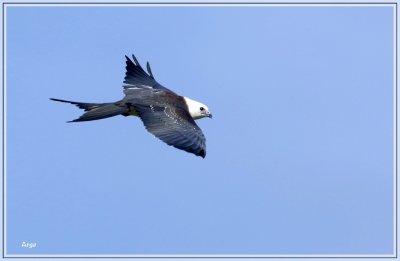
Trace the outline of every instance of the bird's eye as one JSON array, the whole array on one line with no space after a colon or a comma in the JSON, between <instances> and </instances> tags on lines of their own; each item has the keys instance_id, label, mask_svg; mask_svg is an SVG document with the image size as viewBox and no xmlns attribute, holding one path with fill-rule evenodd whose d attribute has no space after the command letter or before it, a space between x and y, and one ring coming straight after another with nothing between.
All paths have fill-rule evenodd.
<instances>
[{"instance_id":1,"label":"bird's eye","mask_svg":"<svg viewBox=\"0 0 400 261\"><path fill-rule=\"evenodd\" d=\"M200 107L200 111L204 111L204 108L202 107Z\"/></svg>"}]
</instances>

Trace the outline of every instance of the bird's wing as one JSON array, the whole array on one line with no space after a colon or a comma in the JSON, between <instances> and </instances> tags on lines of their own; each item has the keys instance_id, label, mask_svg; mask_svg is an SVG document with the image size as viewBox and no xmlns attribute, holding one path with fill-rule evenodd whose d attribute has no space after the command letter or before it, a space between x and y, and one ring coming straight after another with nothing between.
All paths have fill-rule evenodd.
<instances>
[{"instance_id":1,"label":"bird's wing","mask_svg":"<svg viewBox=\"0 0 400 261\"><path fill-rule=\"evenodd\" d=\"M205 138L201 130L194 121L185 107L184 101L179 101L183 97L176 96L175 103L167 102L157 102L146 104L134 104L132 105L148 131L167 144L204 158L206 154L206 143ZM178 105L176 102L178 100Z\"/></svg>"},{"instance_id":2,"label":"bird's wing","mask_svg":"<svg viewBox=\"0 0 400 261\"><path fill-rule=\"evenodd\" d=\"M168 91L172 93L173 92L160 84L156 81L152 73L149 62L147 66L148 73L145 72L134 55L132 55L133 61L128 57L126 56L126 72L124 80L124 94L128 95L135 91L139 89L150 89Z\"/></svg>"}]
</instances>

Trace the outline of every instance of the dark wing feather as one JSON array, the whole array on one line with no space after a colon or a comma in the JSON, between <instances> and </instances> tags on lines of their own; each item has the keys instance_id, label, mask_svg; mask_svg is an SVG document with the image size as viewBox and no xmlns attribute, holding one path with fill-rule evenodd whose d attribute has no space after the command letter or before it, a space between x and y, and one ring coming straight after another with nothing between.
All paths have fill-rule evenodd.
<instances>
[{"instance_id":1,"label":"dark wing feather","mask_svg":"<svg viewBox=\"0 0 400 261\"><path fill-rule=\"evenodd\" d=\"M201 130L194 121L188 112L184 109L180 107L165 104L163 105L133 105L138 115L142 120L147 130L161 140L174 147L188 152L204 158L206 154L206 149L205 138Z\"/></svg>"},{"instance_id":2,"label":"dark wing feather","mask_svg":"<svg viewBox=\"0 0 400 261\"><path fill-rule=\"evenodd\" d=\"M123 84L125 94L130 94L131 90L140 89L158 89L167 91L172 92L172 91L159 84L154 78L149 64L147 64L147 68L149 72L149 74L145 72L134 55L132 55L133 61L126 56L126 72L124 80L124 86Z\"/></svg>"}]
</instances>

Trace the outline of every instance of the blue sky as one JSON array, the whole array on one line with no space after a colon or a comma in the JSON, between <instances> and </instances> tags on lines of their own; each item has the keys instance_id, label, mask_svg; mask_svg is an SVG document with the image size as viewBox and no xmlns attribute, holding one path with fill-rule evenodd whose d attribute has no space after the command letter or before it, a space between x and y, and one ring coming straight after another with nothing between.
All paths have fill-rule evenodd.
<instances>
[{"instance_id":1,"label":"blue sky","mask_svg":"<svg viewBox=\"0 0 400 261\"><path fill-rule=\"evenodd\" d=\"M270 6L260 7L11 7L7 10L7 254L393 254L393 9L389 6L361 7ZM133 53L143 65L150 60L154 76L160 83L180 94L207 104L215 118L197 121L207 139L207 157L203 159L168 146L146 132L141 121L133 117L116 117L99 121L75 124L65 123L80 116L81 111L74 106L50 101L50 97L89 102L112 102L122 98L125 56ZM28 249L20 247L23 241L38 243L36 248Z\"/></svg>"}]
</instances>

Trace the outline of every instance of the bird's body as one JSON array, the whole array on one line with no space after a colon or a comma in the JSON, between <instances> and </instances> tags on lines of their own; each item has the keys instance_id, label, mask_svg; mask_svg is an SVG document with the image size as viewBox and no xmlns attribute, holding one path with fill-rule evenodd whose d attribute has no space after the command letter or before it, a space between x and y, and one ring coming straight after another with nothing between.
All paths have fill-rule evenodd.
<instances>
[{"instance_id":1,"label":"bird's body","mask_svg":"<svg viewBox=\"0 0 400 261\"><path fill-rule=\"evenodd\" d=\"M122 100L110 103L88 103L76 102L51 98L55 101L71 103L86 111L84 114L71 122L91 121L120 115L127 116L139 116L149 132L166 143L179 149L195 154L204 158L206 154L206 149L205 138L201 130L194 121L204 117L212 117L206 105L201 103L179 95L158 83L154 78L149 63L147 63L147 74L142 68L134 55L133 62L126 56L126 74L123 87L125 96Z\"/></svg>"}]
</instances>

